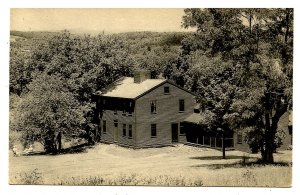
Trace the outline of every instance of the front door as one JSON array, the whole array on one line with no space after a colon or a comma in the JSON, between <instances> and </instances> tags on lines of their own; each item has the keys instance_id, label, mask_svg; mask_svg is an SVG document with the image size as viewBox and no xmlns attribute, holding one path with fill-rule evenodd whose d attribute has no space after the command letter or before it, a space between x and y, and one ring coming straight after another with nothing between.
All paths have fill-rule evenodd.
<instances>
[{"instance_id":1,"label":"front door","mask_svg":"<svg viewBox=\"0 0 300 195\"><path fill-rule=\"evenodd\" d=\"M118 140L118 122L116 121L114 121L114 127L113 136L114 142L117 142Z\"/></svg>"},{"instance_id":2,"label":"front door","mask_svg":"<svg viewBox=\"0 0 300 195\"><path fill-rule=\"evenodd\" d=\"M172 142L178 142L178 123L173 123L171 124L172 134Z\"/></svg>"}]
</instances>

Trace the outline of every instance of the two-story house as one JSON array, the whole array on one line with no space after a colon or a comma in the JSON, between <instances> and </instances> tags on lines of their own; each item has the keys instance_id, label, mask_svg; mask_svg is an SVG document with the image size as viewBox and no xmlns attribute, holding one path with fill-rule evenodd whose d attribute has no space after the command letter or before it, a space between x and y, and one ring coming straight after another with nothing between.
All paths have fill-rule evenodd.
<instances>
[{"instance_id":1,"label":"two-story house","mask_svg":"<svg viewBox=\"0 0 300 195\"><path fill-rule=\"evenodd\" d=\"M119 145L137 148L148 147L167 146L175 143L194 144L199 146L215 148L221 148L223 144L228 148L246 151L251 151L244 139L246 135L241 132L233 130L230 134L226 135L224 141L215 130L209 130L201 123L202 117L199 107L196 103L194 94L165 79L151 79L150 72L140 71L135 73L134 77L124 77L118 80L111 85L101 94L99 93L94 96L97 103L97 110L102 110L99 115L100 121L99 125L101 130L101 142L108 143L115 143ZM280 129L287 130L288 122L287 114L280 119ZM291 132L285 135L283 147L291 144Z\"/></svg>"},{"instance_id":2,"label":"two-story house","mask_svg":"<svg viewBox=\"0 0 300 195\"><path fill-rule=\"evenodd\" d=\"M140 71L135 73L134 78L130 77L125 77L117 81L107 88L102 94L97 96L97 104L102 114L100 125L101 125L101 141L108 143L115 143L119 145L135 147L154 147L171 145L178 142L182 143L186 143L186 136L182 126L183 120L193 113L193 109L196 103L194 95L190 92L165 79L151 79L150 72Z\"/></svg>"}]
</instances>

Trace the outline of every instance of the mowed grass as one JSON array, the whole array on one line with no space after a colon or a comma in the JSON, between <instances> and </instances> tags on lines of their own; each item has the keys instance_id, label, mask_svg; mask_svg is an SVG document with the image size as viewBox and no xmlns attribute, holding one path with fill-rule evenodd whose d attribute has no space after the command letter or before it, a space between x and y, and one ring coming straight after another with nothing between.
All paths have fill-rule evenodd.
<instances>
[{"instance_id":1,"label":"mowed grass","mask_svg":"<svg viewBox=\"0 0 300 195\"><path fill-rule=\"evenodd\" d=\"M41 155L23 156L15 157L10 153L9 166L10 184L43 184L66 185L139 185L162 186L252 186L275 187L290 187L292 175L292 151L280 151L274 155L277 164L273 165L264 165L255 163L260 155L256 154L249 154L237 151L226 151L227 159L221 159L221 151L210 149L193 147L180 144L174 147L153 148L143 149L133 149L121 147L114 145L99 144L91 148L88 148L78 153L55 155Z\"/></svg>"}]
</instances>

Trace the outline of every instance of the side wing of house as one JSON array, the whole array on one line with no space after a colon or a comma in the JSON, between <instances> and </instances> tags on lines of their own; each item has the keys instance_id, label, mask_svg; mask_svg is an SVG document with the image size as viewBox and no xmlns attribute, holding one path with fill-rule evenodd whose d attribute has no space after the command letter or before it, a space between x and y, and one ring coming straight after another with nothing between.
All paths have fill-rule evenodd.
<instances>
[{"instance_id":1,"label":"side wing of house","mask_svg":"<svg viewBox=\"0 0 300 195\"><path fill-rule=\"evenodd\" d=\"M135 123L134 121L135 117L134 106L134 100L130 100L118 98L112 98L102 97L101 101L105 101L105 104L103 106L103 114L101 124L101 141L108 143L116 143L120 145L129 146L135 146L135 142L134 137L135 133L134 131L135 127Z\"/></svg>"},{"instance_id":2,"label":"side wing of house","mask_svg":"<svg viewBox=\"0 0 300 195\"><path fill-rule=\"evenodd\" d=\"M137 99L135 104L136 124L136 133L135 138L137 142L137 147L144 147L159 146L170 145L177 142L186 143L186 138L185 134L181 129L181 122L188 116L193 113L193 109L195 105L195 100L194 95L170 83L167 82L162 85L154 89L153 90Z\"/></svg>"},{"instance_id":3,"label":"side wing of house","mask_svg":"<svg viewBox=\"0 0 300 195\"><path fill-rule=\"evenodd\" d=\"M279 150L283 150L290 149L290 148L292 144L292 135L290 131L289 133L289 116L290 118L289 112L287 112L283 115L282 115L278 123L278 131L277 129L278 134L281 138L282 145L277 149ZM234 131L234 146L235 150L238 150L247 152L251 152L251 147L250 149L248 144L247 144L245 139L247 135L247 133L242 131Z\"/></svg>"}]
</instances>

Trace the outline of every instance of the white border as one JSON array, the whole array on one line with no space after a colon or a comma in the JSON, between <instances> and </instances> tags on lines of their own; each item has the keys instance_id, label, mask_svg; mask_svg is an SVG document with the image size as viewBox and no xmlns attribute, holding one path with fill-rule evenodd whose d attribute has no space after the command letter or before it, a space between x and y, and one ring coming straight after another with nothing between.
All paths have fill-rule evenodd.
<instances>
[{"instance_id":1,"label":"white border","mask_svg":"<svg viewBox=\"0 0 300 195\"><path fill-rule=\"evenodd\" d=\"M226 7L224 8L237 7L241 8L244 7L291 7L295 8L294 40L295 46L294 54L299 50L299 44L298 40L299 32L299 8L296 0L208 0L152 0L109 0L105 1L87 0L1 0L0 5L1 20L0 27L0 42L1 46L0 59L1 64L0 79L0 91L1 103L0 122L1 132L0 141L1 145L0 150L0 157L1 161L0 166L0 186L1 194L48 194L58 194L62 193L67 194L125 194L155 194L159 193L166 194L197 194L201 193L210 194L235 194L252 195L258 193L271 194L295 194L300 192L296 182L299 181L299 157L298 146L299 132L297 132L300 123L296 119L299 109L299 102L296 102L299 92L297 85L299 82L299 77L295 76L299 74L299 55L294 55L294 127L293 172L293 187L284 189L280 188L228 188L214 187L194 188L192 187L188 188L176 187L178 188L156 187L82 187L78 186L74 187L46 186L16 186L8 185L8 90L9 34L10 8L146 8L175 8L198 7Z\"/></svg>"}]
</instances>

